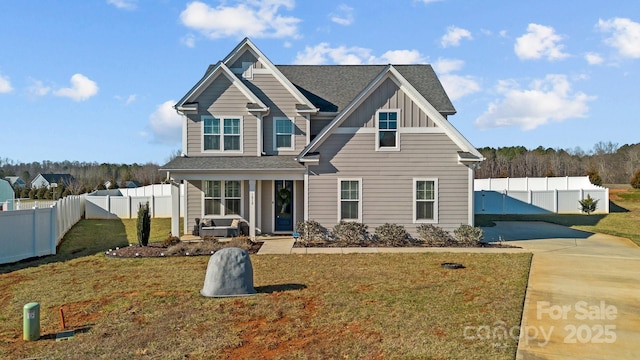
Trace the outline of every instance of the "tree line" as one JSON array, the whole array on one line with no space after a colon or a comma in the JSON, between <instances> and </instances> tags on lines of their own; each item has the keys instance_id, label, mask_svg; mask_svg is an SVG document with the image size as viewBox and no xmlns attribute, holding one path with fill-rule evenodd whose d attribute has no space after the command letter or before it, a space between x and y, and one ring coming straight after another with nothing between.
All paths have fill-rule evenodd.
<instances>
[{"instance_id":1,"label":"tree line","mask_svg":"<svg viewBox=\"0 0 640 360\"><path fill-rule=\"evenodd\" d=\"M104 184L108 181L111 188L123 187L125 181L134 180L139 182L142 186L160 183L164 180L166 175L160 173L158 165L153 163L139 164L118 164L89 162L67 161L56 162L52 161L32 162L28 163L16 162L6 158L0 158L0 178L11 176L17 176L23 179L28 186L24 189L16 189L16 197L44 199L58 198L70 194L80 194L97 190L106 189ZM57 184L57 189L31 189L30 182L39 174L48 174L46 173L70 174L75 178L74 182L66 184Z\"/></svg>"},{"instance_id":2,"label":"tree line","mask_svg":"<svg viewBox=\"0 0 640 360\"><path fill-rule=\"evenodd\" d=\"M522 146L502 147L497 148L487 147L478 149L486 159L476 171L476 178L532 177L575 176L589 176L595 184L630 184L635 175L640 171L640 143L636 144L619 146L611 142L599 142L590 151L585 151L580 148L570 149L557 149L540 147L530 150Z\"/></svg>"}]
</instances>

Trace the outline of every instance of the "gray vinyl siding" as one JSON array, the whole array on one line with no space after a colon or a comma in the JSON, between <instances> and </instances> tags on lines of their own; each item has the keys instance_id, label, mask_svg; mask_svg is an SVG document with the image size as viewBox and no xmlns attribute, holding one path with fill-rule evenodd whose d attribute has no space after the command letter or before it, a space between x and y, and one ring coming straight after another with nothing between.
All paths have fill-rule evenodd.
<instances>
[{"instance_id":1,"label":"gray vinyl siding","mask_svg":"<svg viewBox=\"0 0 640 360\"><path fill-rule=\"evenodd\" d=\"M202 185L202 181L186 181L186 201L184 221L185 233L190 234L193 229L193 225L195 225L195 218L202 218L202 204L203 198Z\"/></svg>"},{"instance_id":2,"label":"gray vinyl siding","mask_svg":"<svg viewBox=\"0 0 640 360\"><path fill-rule=\"evenodd\" d=\"M399 127L436 127L433 120L429 119L426 113L403 92L399 88L392 80L387 79L341 124L341 127L357 127L376 128L375 115L377 110L382 109L401 109L399 123Z\"/></svg>"},{"instance_id":3,"label":"gray vinyl siding","mask_svg":"<svg viewBox=\"0 0 640 360\"><path fill-rule=\"evenodd\" d=\"M274 185L273 181L269 180L270 181L262 181L262 187L260 192L261 214L261 229L262 233L273 233L274 210L273 197Z\"/></svg>"},{"instance_id":4,"label":"gray vinyl siding","mask_svg":"<svg viewBox=\"0 0 640 360\"><path fill-rule=\"evenodd\" d=\"M242 63L245 62L249 62L253 63L254 68L263 68L262 62L261 64L252 53L248 51L245 51L241 56L228 67L232 69L237 68L242 68Z\"/></svg>"},{"instance_id":5,"label":"gray vinyl siding","mask_svg":"<svg viewBox=\"0 0 640 360\"><path fill-rule=\"evenodd\" d=\"M362 220L373 234L376 227L388 222L404 225L409 232L416 236L416 225L413 221L413 178L438 179L438 225L450 231L468 222L470 208L468 203L469 169L457 162L458 147L444 134L400 134L401 152L375 152L375 133L363 133L354 135L333 134L320 146L321 164L310 167L309 186L309 219L318 221L330 230L338 221L338 178L362 178L361 204L362 208Z\"/></svg>"},{"instance_id":6,"label":"gray vinyl siding","mask_svg":"<svg viewBox=\"0 0 640 360\"><path fill-rule=\"evenodd\" d=\"M323 119L314 119L312 116L310 123L311 131L311 135L312 137L318 135L322 130L325 127L333 120L333 118Z\"/></svg>"},{"instance_id":7,"label":"gray vinyl siding","mask_svg":"<svg viewBox=\"0 0 640 360\"><path fill-rule=\"evenodd\" d=\"M198 107L198 114L188 114L187 129L187 154L190 156L220 156L229 155L256 156L257 152L257 118L247 111L247 106L248 100L237 87L233 86L228 78L221 75L201 94L197 97ZM242 117L242 144L243 152L221 153L202 152L202 131L203 131L201 119L203 115L220 116L237 116Z\"/></svg>"},{"instance_id":8,"label":"gray vinyl siding","mask_svg":"<svg viewBox=\"0 0 640 360\"><path fill-rule=\"evenodd\" d=\"M304 181L294 181L294 211L295 215L294 232L297 222L304 221Z\"/></svg>"},{"instance_id":9,"label":"gray vinyl siding","mask_svg":"<svg viewBox=\"0 0 640 360\"><path fill-rule=\"evenodd\" d=\"M270 155L297 155L306 145L306 136L307 128L306 119L298 114L296 107L297 100L291 94L272 74L254 74L253 80L247 82L249 87L270 109L269 115L263 119L263 129L264 151ZM274 128L273 123L273 117L285 117L294 120L295 129L295 150L274 152L273 141Z\"/></svg>"}]
</instances>

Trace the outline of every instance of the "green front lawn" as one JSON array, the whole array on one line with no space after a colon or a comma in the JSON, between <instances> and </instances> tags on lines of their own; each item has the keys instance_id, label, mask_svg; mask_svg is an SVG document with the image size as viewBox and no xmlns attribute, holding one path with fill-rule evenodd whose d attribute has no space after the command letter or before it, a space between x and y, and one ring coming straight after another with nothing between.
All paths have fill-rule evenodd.
<instances>
[{"instance_id":1,"label":"green front lawn","mask_svg":"<svg viewBox=\"0 0 640 360\"><path fill-rule=\"evenodd\" d=\"M530 254L453 254L449 253L322 255L268 255L252 256L255 286L259 293L250 297L215 299L202 297L199 292L203 285L208 257L189 257L130 259L113 259L102 256L105 249L137 242L130 234L128 220L83 220L68 233L59 255L29 263L0 267L0 358L26 358L31 357L113 359L148 358L168 359L297 358L323 359L334 358L461 358L514 359L518 339L477 336L481 326L508 328L519 327L531 258ZM41 303L41 341L25 343L22 339L22 306L33 301ZM57 342L51 338L60 330L59 308L64 310L68 327L78 330L72 341ZM156 241L164 238L170 224L152 220ZM466 269L450 270L441 268L441 262L461 262Z\"/></svg>"}]
</instances>

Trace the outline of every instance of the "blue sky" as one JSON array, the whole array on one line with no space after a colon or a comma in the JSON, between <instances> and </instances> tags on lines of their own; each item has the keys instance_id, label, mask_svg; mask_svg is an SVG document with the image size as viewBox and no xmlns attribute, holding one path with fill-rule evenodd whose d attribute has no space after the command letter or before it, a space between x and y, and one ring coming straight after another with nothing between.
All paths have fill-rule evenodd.
<instances>
[{"instance_id":1,"label":"blue sky","mask_svg":"<svg viewBox=\"0 0 640 360\"><path fill-rule=\"evenodd\" d=\"M180 117L170 107L199 80L208 65L224 58L246 35L276 64L319 64L432 63L459 113L448 118L476 147L524 146L590 150L599 141L621 144L640 143L640 131L636 124L640 108L640 8L635 1L537 1L387 0L365 1L255 0L223 1L127 0L2 1L0 11L0 157L23 162L53 160L123 163L164 163L181 145Z\"/></svg>"}]
</instances>

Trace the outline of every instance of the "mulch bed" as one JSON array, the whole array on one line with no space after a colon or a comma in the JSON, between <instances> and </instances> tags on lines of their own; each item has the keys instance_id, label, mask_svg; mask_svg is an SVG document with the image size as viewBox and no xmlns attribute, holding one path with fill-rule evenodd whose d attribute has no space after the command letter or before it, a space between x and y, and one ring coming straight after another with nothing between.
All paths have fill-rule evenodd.
<instances>
[{"instance_id":1,"label":"mulch bed","mask_svg":"<svg viewBox=\"0 0 640 360\"><path fill-rule=\"evenodd\" d=\"M353 244L336 241L312 242L306 243L302 241L296 241L293 248L306 248L315 247L326 248L337 247L344 248L367 247L426 247L449 248L463 248L467 247L472 248L519 248L521 247L506 244L504 243L493 243L481 242L476 246L465 246L452 243L445 245L432 245L422 242L407 242L403 244L392 246L382 243L370 241L360 244Z\"/></svg>"},{"instance_id":2,"label":"mulch bed","mask_svg":"<svg viewBox=\"0 0 640 360\"><path fill-rule=\"evenodd\" d=\"M200 253L194 250L203 242L197 241L192 242L182 242L180 246L187 250L176 254L170 254L168 250L170 248L163 246L162 242L154 243L149 243L148 246L133 245L109 250L105 252L106 256L114 258L125 258L148 257L159 257L182 256L209 256L214 253ZM245 250L250 254L256 254L262 246L263 242L253 242ZM194 251L189 252L189 244L193 247Z\"/></svg>"}]
</instances>

